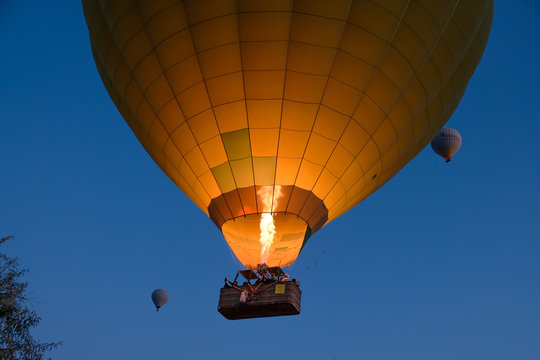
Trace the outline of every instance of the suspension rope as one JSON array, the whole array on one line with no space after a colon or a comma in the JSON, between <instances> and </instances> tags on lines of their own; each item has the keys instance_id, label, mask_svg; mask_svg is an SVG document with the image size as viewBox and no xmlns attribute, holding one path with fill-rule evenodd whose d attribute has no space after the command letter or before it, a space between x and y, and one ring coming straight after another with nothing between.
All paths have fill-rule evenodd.
<instances>
[{"instance_id":1,"label":"suspension rope","mask_svg":"<svg viewBox=\"0 0 540 360\"><path fill-rule=\"evenodd\" d=\"M225 240L226 244L231 256L236 267L238 272L241 270L239 265L239 261L234 254L231 247L230 247L229 243Z\"/></svg>"},{"instance_id":2,"label":"suspension rope","mask_svg":"<svg viewBox=\"0 0 540 360\"><path fill-rule=\"evenodd\" d=\"M312 264L315 268L319 259L326 254L326 250L328 246L328 244L326 244L326 245L319 255L305 267L303 271L300 273L298 277L300 277L310 269L312 268ZM347 228L349 224L356 215L358 212L360 208L360 206L356 206L356 208L353 213L351 213L345 223L341 226L336 235L338 239L343 232L344 231L346 227Z\"/></svg>"}]
</instances>

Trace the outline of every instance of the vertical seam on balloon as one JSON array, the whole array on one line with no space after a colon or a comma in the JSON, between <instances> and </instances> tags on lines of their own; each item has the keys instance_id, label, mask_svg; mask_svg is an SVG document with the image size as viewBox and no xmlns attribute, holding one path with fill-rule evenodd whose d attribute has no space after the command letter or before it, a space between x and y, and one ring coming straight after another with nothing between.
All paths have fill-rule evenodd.
<instances>
[{"instance_id":1,"label":"vertical seam on balloon","mask_svg":"<svg viewBox=\"0 0 540 360\"><path fill-rule=\"evenodd\" d=\"M364 97L368 97L378 107L384 112L367 93L367 92L377 72L377 68L385 57L389 50L392 42L404 18L410 4L410 0L408 0L406 4L387 44L382 54L375 65L371 74L369 80L364 89L361 96L352 112L347 124L342 132L323 169L325 168L332 155L333 154L351 121L354 121L353 116ZM363 174L362 179L365 183L364 177L367 172L360 164L357 159L359 155L371 140L374 144L382 159L382 154L378 144L373 139L373 135L368 132L361 124L355 121L365 132L369 137L369 139L358 152L357 154L351 154L353 158L349 165L342 173L342 177L345 173L356 160ZM325 195L323 199L323 202L338 183L341 183L345 193L336 201L336 205L344 196L347 198L347 190L341 182L341 178L338 178L334 184ZM381 72L381 74L394 84L386 75ZM322 174L322 170L319 176L319 178Z\"/></svg>"},{"instance_id":2,"label":"vertical seam on balloon","mask_svg":"<svg viewBox=\"0 0 540 360\"><path fill-rule=\"evenodd\" d=\"M153 83L163 76L166 81L173 96L165 105L166 105L172 101L176 101L179 111L181 112L185 122L193 136L195 140L195 137L192 132L187 119L179 104L160 60L155 51L155 46L151 39L148 35L147 22L144 21L139 4L137 3L134 8L136 9L144 28L135 34L137 34L144 31L152 47L152 51L145 55L134 67L134 69L147 57L154 53L161 69L161 75L149 83L147 87L143 92L139 85L139 87L143 96L138 106L139 107L143 102L144 99L152 109L154 113L155 117L152 122L149 129L151 130L156 120L159 122L169 137L165 142L161 151L165 157L164 149L168 142L171 141L178 152L182 157L178 164L172 166L175 170L184 180L201 202L201 206L206 206L204 202L197 194L193 187L199 179L199 175L197 175L183 154L178 147L176 143L172 140L171 136L178 127L169 133L157 115L163 107L159 109L154 109L153 107L146 97L146 92ZM182 161L183 160L192 172L196 179L194 183L190 184L178 169ZM203 186L204 190L210 199L211 199L210 195ZM130 83L134 81L135 77L133 75ZM186 155L194 149L193 148L186 152ZM204 175L208 170L201 174ZM210 167L207 162L208 169ZM182 0L177 3L180 4ZM205 209L207 212L207 205ZM134 82L138 85L136 81Z\"/></svg>"},{"instance_id":3,"label":"vertical seam on balloon","mask_svg":"<svg viewBox=\"0 0 540 360\"><path fill-rule=\"evenodd\" d=\"M238 0L236 3L236 18L237 30L239 53L240 63L243 89L244 99L244 104L248 137L250 153L251 169L252 171L253 189L257 214L259 211L258 205L257 190L257 185L255 179L254 162L251 141L249 117L247 106L247 98L245 82L245 76L243 63L242 50L242 44L240 32L240 13L238 7ZM248 245L246 248L249 257L254 259L251 248ZM246 216L245 211L244 214Z\"/></svg>"},{"instance_id":4,"label":"vertical seam on balloon","mask_svg":"<svg viewBox=\"0 0 540 360\"><path fill-rule=\"evenodd\" d=\"M112 34L112 30L111 26L114 27L120 19L136 7L131 8L125 13L119 17L115 23L111 25L107 20L105 16L103 8L99 5L106 26L104 27L105 31L108 26L110 34L111 41L110 45L110 49L116 49L116 50L123 61L125 66L129 69L125 58L123 55L123 51L121 51ZM133 74L125 87L122 92L117 91L120 98L125 105L128 110L132 115L138 124L140 133L142 133L142 125L137 116L137 112L144 99L144 92L139 88L141 93L143 97L136 107L134 112L125 100L125 92L129 86L132 82L138 85L134 80ZM188 186L192 192L202 205L205 205L201 198L197 195L183 176L175 169L177 173L184 181ZM115 70L114 69L113 76L109 76L111 83L115 83L112 80L117 71L121 64L121 61ZM126 43L126 46L134 36L141 31L138 31L133 34ZM156 119L153 119L150 128L151 130L153 122ZM163 164L164 167L167 164ZM154 157L151 155L152 159ZM165 156L166 160L168 158ZM142 57L145 58L146 56Z\"/></svg>"},{"instance_id":5,"label":"vertical seam on balloon","mask_svg":"<svg viewBox=\"0 0 540 360\"><path fill-rule=\"evenodd\" d=\"M490 5L494 3L488 1L488 4L484 10L484 14L481 22L480 23L476 33L466 53L462 58L460 63L456 67L463 64L464 58L471 54L470 52L472 44L480 39L479 36L481 35L480 31L487 23L490 19L486 17L490 14L493 7ZM449 118L455 110L459 104L461 98L454 101L454 103L449 105L448 111L444 114L443 118L448 116ZM455 78L451 77L447 80L451 82L452 86L456 89ZM429 129L428 134L430 134L433 132L433 128L435 124L432 124ZM427 134L422 137L422 142L426 141ZM469 78L465 84L465 88L470 80ZM429 138L433 138L430 135Z\"/></svg>"},{"instance_id":6,"label":"vertical seam on balloon","mask_svg":"<svg viewBox=\"0 0 540 360\"><path fill-rule=\"evenodd\" d=\"M289 15L290 19L289 24L289 31L287 45L287 51L286 55L284 75L283 82L283 88L281 101L280 118L279 122L277 143L276 152L274 171L274 176L272 194L272 201L270 209L272 213L274 209L274 205L276 186L276 181L278 168L279 150L282 120L283 114L283 110L285 98L285 94L287 75L288 61L290 49L290 42L291 38L293 17L294 9L294 0L292 0L289 10ZM284 257L282 256L278 266L281 267L281 263ZM285 207L285 214L287 214L287 207ZM292 195L292 190L289 199L289 201Z\"/></svg>"},{"instance_id":7,"label":"vertical seam on balloon","mask_svg":"<svg viewBox=\"0 0 540 360\"><path fill-rule=\"evenodd\" d=\"M475 32L471 39L467 45L458 63L454 67L452 73L440 87L437 93L424 107L421 113L422 115L432 102L433 100L437 98L442 90L449 81L453 81L453 72L463 63L463 59L468 55L471 49L472 44L477 40L478 40L479 32L485 24L487 12L492 6L487 6L483 13L482 20L477 27ZM441 118L449 117L458 105L461 98L457 100L455 105L450 106L449 110L444 114ZM423 140L410 145L405 154L406 158L410 148L419 144L426 140ZM410 128L419 117L418 115L416 118L411 121L406 129ZM345 208L349 204L354 203L359 196L355 196L354 201L349 202L342 207ZM399 160L398 158L393 164ZM429 128L432 129L433 125ZM389 181L388 179L383 182Z\"/></svg>"},{"instance_id":8,"label":"vertical seam on balloon","mask_svg":"<svg viewBox=\"0 0 540 360\"><path fill-rule=\"evenodd\" d=\"M95 64L104 85L110 96L112 101L116 105L115 97L117 101L121 101L122 98L118 90L114 84L109 74L106 70L100 58L95 49L93 42L91 42L91 46ZM136 117L133 112L128 105L125 105L129 118L135 118L129 122L126 118L126 121L134 134L137 135L141 125ZM133 129L137 126L137 130ZM122 116L122 113L119 109L119 111Z\"/></svg>"},{"instance_id":9,"label":"vertical seam on balloon","mask_svg":"<svg viewBox=\"0 0 540 360\"><path fill-rule=\"evenodd\" d=\"M375 66L369 81L362 96L358 102L353 112L354 115L364 97L364 95L370 97L366 94L374 78L377 71L377 67L382 61L388 52L391 46L391 44L405 16L407 10L410 4L410 0L408 0L406 5L383 54ZM344 173L346 172L358 157L370 141L373 141L378 150L380 156L379 160L373 164L367 169L363 171L362 181L363 179L365 181L364 177L376 164L381 163L381 170L382 168L382 163L381 161L382 157L387 151L383 153L376 142L373 140L373 136L387 119L389 114L402 97L401 95L390 107L389 111L385 113L385 117L376 128L373 132L373 135L366 131L370 137L370 139L359 151L346 169ZM405 89L408 89L419 72L427 61L434 47L431 50L426 56L423 62L414 75L405 87ZM389 122L393 129L397 139L397 133L393 124L389 120ZM325 199L335 186L335 184L329 191L324 198ZM440 37L444 31L445 27L444 26L439 36ZM396 87L400 95L403 93ZM453 11L447 22L450 21ZM344 197L342 196L337 200L339 201ZM435 40L434 46L438 43ZM347 196L346 192L343 196ZM349 122L352 120L352 115ZM376 180L379 182L380 178ZM353 186L359 182L357 181Z\"/></svg>"},{"instance_id":10,"label":"vertical seam on balloon","mask_svg":"<svg viewBox=\"0 0 540 360\"><path fill-rule=\"evenodd\" d=\"M152 121L149 128L151 130L154 125L155 121L159 122L167 134L169 138L165 142L162 149L162 152L165 157L164 150L166 143L171 140L172 133L168 133L165 126L161 122L156 111L151 104L147 97L146 93L149 86L143 90L135 79L133 72L130 80L136 83L139 87L143 96L141 101L138 106L143 103L143 100L147 100L146 101L154 113L155 117ZM162 74L156 78L160 78L162 76L166 80L180 111L181 112L188 127L190 131L195 138L183 111L175 95L170 82L163 68L161 61L156 53L155 55L157 60L159 64ZM138 3L134 6L143 24L143 30L147 36L147 37L154 51L155 49L154 45L151 39L148 35L147 24L144 20L141 11L139 4ZM179 154L181 154L183 159L186 163L195 176L196 180L194 184L199 180L199 176L193 170L191 166L187 161L182 153L174 141L172 142L178 151ZM193 185L191 185L186 181L195 195L199 198L202 206L205 206L205 202L201 199L193 187ZM210 195L206 189L201 185L204 190L210 199L211 199ZM180 171L176 168L177 173L183 178L183 176ZM210 168L206 159L202 153L202 155L209 169ZM121 54L126 62L123 52L122 51Z\"/></svg>"},{"instance_id":11,"label":"vertical seam on balloon","mask_svg":"<svg viewBox=\"0 0 540 360\"><path fill-rule=\"evenodd\" d=\"M123 54L125 49L132 39L144 30L144 23L142 20L143 28L136 31L128 38L122 48L120 48L113 35L112 35L118 23L128 14L136 8L137 4L130 8L116 19L113 23L109 22L105 16L105 8L113 2L109 0L102 9L102 13L110 35L111 41L109 48L104 56L107 56L112 49L116 49L120 57L124 62L120 61L114 70L112 71L111 80L115 78L117 72L123 64L130 71L130 75L133 75ZM118 91L126 106L132 113L142 129L142 124L137 117L137 113L141 104L145 98L144 93L141 88L134 79L134 76L131 76L124 89ZM135 83L143 96L137 105L134 107L129 106L125 100L126 92L131 84L131 83ZM135 70L139 64L151 54L151 51L145 55L133 66L133 70ZM158 77L149 83L148 87L160 77ZM149 125L151 130L153 122ZM152 157L154 156L148 154Z\"/></svg>"},{"instance_id":12,"label":"vertical seam on balloon","mask_svg":"<svg viewBox=\"0 0 540 360\"><path fill-rule=\"evenodd\" d=\"M240 36L240 21L239 17L240 13L238 7L238 2L236 2L237 7L236 12L236 17L238 40L239 51L241 70L244 98L244 105L246 118L246 122L248 133L248 137L250 153L251 166L254 192L255 202L257 213L259 212L258 200L257 195L257 186L255 178L254 163L251 141L250 128L248 109L247 100L247 96L245 82L245 72L243 64L242 51L242 42Z\"/></svg>"},{"instance_id":13,"label":"vertical seam on balloon","mask_svg":"<svg viewBox=\"0 0 540 360\"><path fill-rule=\"evenodd\" d=\"M347 20L350 14L350 10L352 6L352 0L350 0L346 15L344 20L341 32L337 46L334 48L335 50L334 58L332 59L332 63L329 70L328 75L326 75L326 80L324 88L322 92L320 100L318 104L316 113L314 117L313 121L304 150L301 157L301 161L297 171L293 185L297 186L296 185L301 168L304 161L304 157L306 153L317 118L321 107L322 102L324 98L331 74L334 67L336 55L339 48L341 44L347 23ZM307 197L303 203L299 210L299 214L300 214L307 200ZM286 208L287 210L290 203L290 197Z\"/></svg>"},{"instance_id":14,"label":"vertical seam on balloon","mask_svg":"<svg viewBox=\"0 0 540 360\"><path fill-rule=\"evenodd\" d=\"M404 18L406 12L410 4L410 0L408 0L397 23L387 44L382 54L375 65L365 88L349 118L348 122L337 140L333 149L321 170L311 190L312 192L326 167L331 157L340 143L340 141L351 121L353 121L353 115L364 98L377 72L377 68L385 57L389 50L392 42ZM368 134L370 139L364 145L356 155L353 155L353 159L348 167L341 175L342 177L350 166L356 161L363 173L362 180L366 172L365 172L361 165L357 160L358 155L359 155L364 147L372 140L375 145L379 153L380 157L382 157L379 147L375 141L373 141L373 136L360 124L358 125ZM340 176L328 191L322 200L324 202L329 193L333 190L337 183L341 183L341 178ZM345 190L344 194L347 198L347 189L342 185L343 189ZM339 50L339 46L336 52L336 57ZM348 23L348 17L345 22Z\"/></svg>"},{"instance_id":15,"label":"vertical seam on balloon","mask_svg":"<svg viewBox=\"0 0 540 360\"><path fill-rule=\"evenodd\" d=\"M188 23L188 28L186 29L190 32L190 37L195 54L195 58L199 66L199 70L201 74L210 106L218 131L220 137L221 139L221 133L216 119L214 110L208 89L205 80L203 72L199 61L197 48L194 40L192 30L191 32L193 26L190 21L188 13L185 6L185 1L181 1L182 7ZM180 110L184 116L186 123L196 142L200 150L200 144L196 138L192 130L188 120L185 116L183 111L177 98L179 94L174 96ZM211 173L211 168L205 154L201 152L201 153L216 184L222 193L224 192L220 187L212 172ZM172 91L172 87L168 77L167 77L159 59L156 54L156 56L162 68L163 73ZM233 214L231 208L224 197L224 201L230 213ZM236 182L232 174L232 170L229 162L229 169L231 170L231 174L236 188ZM210 202L207 206L211 203L212 198L209 193ZM201 182L201 186L208 194L208 191L203 187ZM216 206L221 215L223 216L220 209ZM202 112L209 110L210 109L206 109Z\"/></svg>"},{"instance_id":16,"label":"vertical seam on balloon","mask_svg":"<svg viewBox=\"0 0 540 360\"><path fill-rule=\"evenodd\" d=\"M435 40L435 44L439 44L445 41L441 38L443 33L450 22L454 12L457 7L459 0L457 2L454 7L450 16L450 21L448 21L441 30L439 37ZM415 30L406 24L403 24L406 26L416 35L427 48L428 44L425 43L424 38L423 40ZM431 61L437 72L441 81L444 79L441 72L437 65L432 61ZM428 92L425 86L422 82L418 81L425 94L426 98L430 98ZM420 6L434 18L433 14L420 2L418 2L418 6ZM398 53L405 59L407 59L403 55L399 50L394 48L394 50ZM429 59L421 64L420 63L419 69L421 69ZM410 80L411 84L406 84L406 89L407 91L412 83ZM433 47L430 51L428 55L431 54L435 47ZM413 135L416 139L416 135L414 133L414 127L413 129ZM430 121L429 116L427 116L428 124ZM414 115L411 110L411 115L415 116ZM398 153L399 151L399 142L398 144ZM454 61L456 57L452 54L454 58ZM402 93L400 90L400 96ZM394 107L397 104L393 104ZM415 74L416 79L417 74ZM411 66L413 69L415 68Z\"/></svg>"},{"instance_id":17,"label":"vertical seam on balloon","mask_svg":"<svg viewBox=\"0 0 540 360\"><path fill-rule=\"evenodd\" d=\"M418 6L420 6L434 18L433 14L429 9L425 7L423 3L419 2L418 1ZM438 73L441 80L443 79L442 73L441 72L438 66L434 63L433 63ZM421 37L409 26L408 26L410 30L416 34L421 40L425 45L427 45ZM439 37L436 41L438 44L443 43L444 43L444 39L441 38L443 37ZM420 84L426 93L427 96L427 92L424 87L424 86L421 82ZM395 49L399 54L403 56L403 54L396 49ZM447 23L444 28L449 24ZM455 58L454 54L451 55ZM451 14L453 15L454 10Z\"/></svg>"},{"instance_id":18,"label":"vertical seam on balloon","mask_svg":"<svg viewBox=\"0 0 540 360\"><path fill-rule=\"evenodd\" d=\"M289 31L287 45L287 50L286 54L284 74L282 96L281 101L280 118L278 132L277 144L276 153L276 157L274 171L274 178L273 183L272 198L271 211L274 210L274 194L275 190L278 167L279 152L282 121L283 115L283 111L285 99L286 83L287 79L288 65L291 38L293 17L294 11L294 0L292 0L289 10L289 15L290 19L289 24ZM291 191L284 214L287 214L287 210L290 199L292 195L292 191Z\"/></svg>"},{"instance_id":19,"label":"vertical seam on balloon","mask_svg":"<svg viewBox=\"0 0 540 360\"><path fill-rule=\"evenodd\" d=\"M99 3L99 6L103 15L105 22L111 33L112 42L111 43L112 47L116 48L125 65L130 71L131 76L125 88L122 92L118 91L121 98L129 110L130 107L125 100L125 92L131 83L135 83L142 95L141 101L139 103L136 107L135 111L131 110L131 111L139 123L142 133L142 125L138 118L137 113L141 104L145 101L150 104L147 99L145 93L136 81L131 69L129 67L122 49L118 45L115 39L112 35L112 31L120 19L137 7L135 6L131 8L118 18L114 24L110 24L107 20L103 7ZM200 202L202 206L204 206L204 202L180 172L176 169L175 169L180 177L182 177L193 193ZM141 30L134 33L126 42L125 46L138 34L143 30ZM154 109L153 110L155 117L150 124L149 131L150 131L157 116ZM111 78L111 83L120 65L115 69ZM133 69L139 64L142 59L146 58L147 54L137 63ZM148 149L147 153L153 158ZM152 147L152 140L150 144L150 150ZM195 173L188 164L193 173ZM147 134L150 138L150 133ZM179 153L181 154L180 150L178 149ZM143 23L143 29L144 27L144 21ZM166 159L165 153L164 155Z\"/></svg>"},{"instance_id":20,"label":"vertical seam on balloon","mask_svg":"<svg viewBox=\"0 0 540 360\"><path fill-rule=\"evenodd\" d=\"M460 1L461 0L457 0L451 13L444 27L442 28L437 40L435 40L433 45L421 64L415 74L408 83L405 89L408 89L414 80L423 68L426 63L430 60L430 56L433 51L437 45L439 40L443 35L445 30L448 25L452 20L453 15ZM414 123L425 111L429 106L438 96L446 83L451 77L451 75L441 86L438 91L436 96L434 96L430 101L429 99L420 115L411 120L408 125L405 129L408 130ZM399 98L391 106L389 111L386 115L384 120L379 124L374 133L376 133L382 124L388 117L388 115L399 101ZM397 135L391 145L381 154L381 158L392 148L401 134L395 134ZM379 182L382 181L380 176L377 181L378 183L373 187L376 189L383 185L387 180L379 185ZM347 204L354 203L352 200L358 198L359 193L358 195L352 198L351 201L347 201L343 208L347 207ZM384 171L381 161L381 175ZM392 168L395 163L394 160L390 168ZM368 169L368 171L372 169L375 164ZM453 67L455 69L459 64ZM463 56L464 56L468 48L467 48ZM441 77L441 82L443 80ZM355 184L359 182L357 181ZM429 118L428 121L429 124Z\"/></svg>"},{"instance_id":21,"label":"vertical seam on balloon","mask_svg":"<svg viewBox=\"0 0 540 360\"><path fill-rule=\"evenodd\" d=\"M191 35L192 44L195 50L196 57L203 80L202 82L204 85L210 106L217 129L221 140L223 145L223 141L221 137L222 134L217 121L213 103L206 83L207 78L205 78L199 61L197 48L191 32L192 25L190 25L189 28ZM234 175L230 161L228 158L228 154L226 153L228 161L227 162L234 184L241 206L242 213L245 215L241 197L238 190L238 186ZM224 201L232 215L234 215L231 207L224 196ZM185 2L182 2L184 10L186 14L186 18L189 23L188 15L185 9ZM232 16L232 14L224 15L225 16ZM214 179L218 185L217 181L214 176ZM211 170L210 166L208 165L209 169ZM220 191L223 192L220 187Z\"/></svg>"},{"instance_id":22,"label":"vertical seam on balloon","mask_svg":"<svg viewBox=\"0 0 540 360\"><path fill-rule=\"evenodd\" d=\"M103 54L104 57L108 56L111 49L116 49L122 60L117 65L110 73L110 78L114 79L116 75L122 64L129 69L129 67L125 58L123 55L125 48L136 35L143 30L135 31L126 41L126 42L121 49L119 45L113 35L113 32L117 24L121 19L135 8L134 6L125 12L125 13L118 17L116 21L112 23L108 20L105 14L105 8L101 7L101 4L98 4L99 7L106 26L103 27L102 31L106 31L109 33L111 41L105 54ZM129 86L133 80L131 77L123 90L118 88L118 92L123 98ZM135 115L140 103L139 102L133 111ZM133 67L135 68L148 54L141 58L141 60ZM95 37L98 38L101 33Z\"/></svg>"},{"instance_id":23,"label":"vertical seam on balloon","mask_svg":"<svg viewBox=\"0 0 540 360\"><path fill-rule=\"evenodd\" d=\"M431 55L441 39L448 25L452 20L453 15L456 9L460 2L460 0L457 0L449 16L448 20L444 26L441 30L437 38L434 42L431 48L426 56L423 61L415 72L413 77L409 81L404 88L406 92L410 87L420 72L424 67L430 60ZM397 99L391 106L389 111L385 115L385 117L381 123L376 129L375 132L379 129L382 124L388 117L398 103L400 99ZM429 95L423 83L419 82L425 93L427 98L429 98ZM434 64L438 73L441 83L443 80L442 74L435 64ZM392 146L396 143L398 137L396 135L396 138L392 144ZM423 41L419 35L415 32L416 35ZM396 48L395 51L399 53L403 56ZM390 147L383 153L386 153L391 147ZM380 171L384 173L384 168ZM400 91L400 95L404 92ZM429 116L427 119L429 123ZM411 29L411 31L415 31Z\"/></svg>"}]
</instances>

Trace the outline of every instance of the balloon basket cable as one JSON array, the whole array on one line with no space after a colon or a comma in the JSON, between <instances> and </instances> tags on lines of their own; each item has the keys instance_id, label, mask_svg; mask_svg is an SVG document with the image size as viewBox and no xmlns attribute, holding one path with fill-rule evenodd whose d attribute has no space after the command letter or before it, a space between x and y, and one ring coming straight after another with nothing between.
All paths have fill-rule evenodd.
<instances>
[{"instance_id":1,"label":"balloon basket cable","mask_svg":"<svg viewBox=\"0 0 540 360\"><path fill-rule=\"evenodd\" d=\"M300 314L301 293L299 281L289 280L280 267L265 267L264 271L244 270L239 271L233 282L225 278L225 285L220 290L220 294L218 306L218 311L226 318L230 320L295 315ZM237 282L239 273L247 280L241 286Z\"/></svg>"}]
</instances>

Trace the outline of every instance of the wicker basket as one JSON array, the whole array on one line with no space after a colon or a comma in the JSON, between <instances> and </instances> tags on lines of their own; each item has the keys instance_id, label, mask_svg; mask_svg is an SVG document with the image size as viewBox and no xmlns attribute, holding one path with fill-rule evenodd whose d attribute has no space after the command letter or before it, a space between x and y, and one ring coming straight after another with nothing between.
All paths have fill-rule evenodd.
<instances>
[{"instance_id":1,"label":"wicker basket","mask_svg":"<svg viewBox=\"0 0 540 360\"><path fill-rule=\"evenodd\" d=\"M262 283L256 285L228 286L221 288L218 310L224 317L230 320L265 317L296 315L300 314L301 292L298 285L292 281L286 281L282 282ZM247 294L242 297L242 293Z\"/></svg>"}]
</instances>

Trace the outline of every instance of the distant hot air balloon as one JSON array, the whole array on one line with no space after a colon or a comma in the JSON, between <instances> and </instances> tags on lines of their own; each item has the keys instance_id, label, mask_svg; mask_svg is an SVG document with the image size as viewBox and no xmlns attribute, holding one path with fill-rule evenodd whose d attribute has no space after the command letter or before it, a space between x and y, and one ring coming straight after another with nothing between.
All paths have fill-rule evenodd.
<instances>
[{"instance_id":1,"label":"distant hot air balloon","mask_svg":"<svg viewBox=\"0 0 540 360\"><path fill-rule=\"evenodd\" d=\"M153 302L156 307L156 311L160 311L159 310L169 299L169 295L167 291L163 289L157 289L152 292L151 297L151 298Z\"/></svg>"},{"instance_id":2,"label":"distant hot air balloon","mask_svg":"<svg viewBox=\"0 0 540 360\"><path fill-rule=\"evenodd\" d=\"M486 46L493 17L493 0L278 0L82 0L95 62L104 84L121 114L148 153L170 178L218 227L238 259L250 270L265 262L269 266L287 266L294 262L311 235L377 190L428 144L448 120L460 101ZM196 244L199 239L185 240Z\"/></svg>"},{"instance_id":3,"label":"distant hot air balloon","mask_svg":"<svg viewBox=\"0 0 540 360\"><path fill-rule=\"evenodd\" d=\"M432 140L431 145L434 152L445 159L448 163L453 156L457 153L461 146L462 140L460 133L456 130L451 128L443 128L439 134Z\"/></svg>"}]
</instances>

